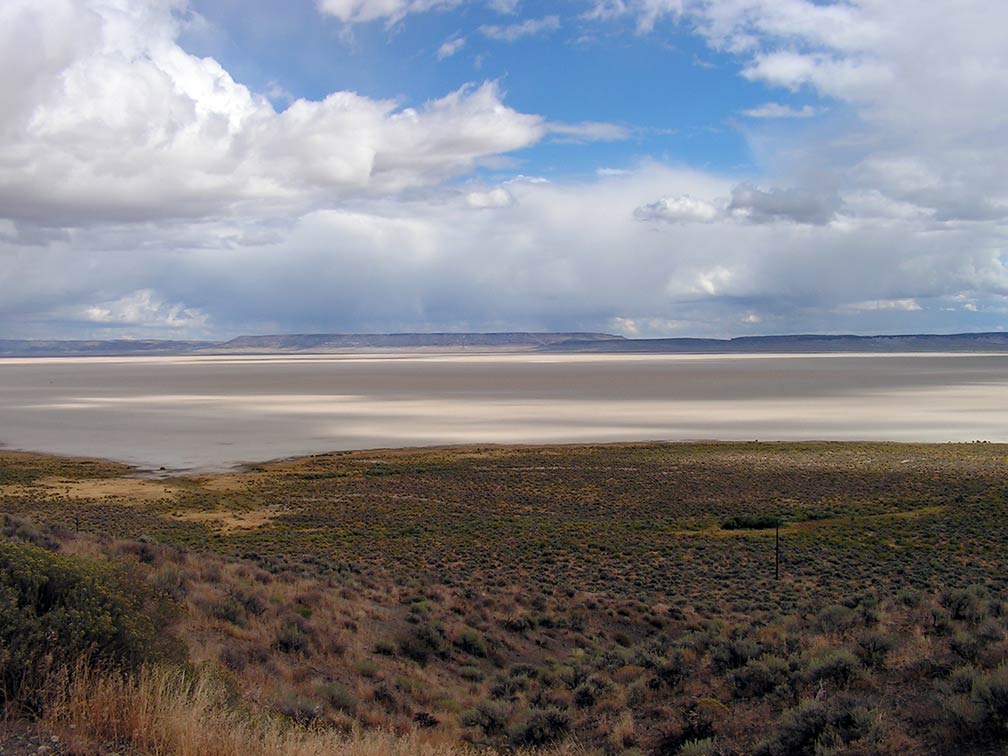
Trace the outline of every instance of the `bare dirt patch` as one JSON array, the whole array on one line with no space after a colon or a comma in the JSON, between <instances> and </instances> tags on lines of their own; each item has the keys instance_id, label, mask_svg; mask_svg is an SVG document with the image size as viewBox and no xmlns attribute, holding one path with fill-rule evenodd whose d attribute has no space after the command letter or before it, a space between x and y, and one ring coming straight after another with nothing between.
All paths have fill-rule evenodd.
<instances>
[{"instance_id":1,"label":"bare dirt patch","mask_svg":"<svg viewBox=\"0 0 1008 756\"><path fill-rule=\"evenodd\" d=\"M253 530L260 528L274 520L279 513L271 510L259 510L243 512L220 510L209 511L187 512L173 515L173 519L186 522L195 522L218 528L225 533L231 533L236 531Z\"/></svg>"},{"instance_id":2,"label":"bare dirt patch","mask_svg":"<svg viewBox=\"0 0 1008 756\"><path fill-rule=\"evenodd\" d=\"M16 495L25 493L29 488L42 488L47 493L61 494L77 499L92 499L109 498L129 500L138 500L146 502L175 497L176 489L154 481L125 477L84 479L50 478L37 479L30 484L11 484L0 486L0 495Z\"/></svg>"}]
</instances>

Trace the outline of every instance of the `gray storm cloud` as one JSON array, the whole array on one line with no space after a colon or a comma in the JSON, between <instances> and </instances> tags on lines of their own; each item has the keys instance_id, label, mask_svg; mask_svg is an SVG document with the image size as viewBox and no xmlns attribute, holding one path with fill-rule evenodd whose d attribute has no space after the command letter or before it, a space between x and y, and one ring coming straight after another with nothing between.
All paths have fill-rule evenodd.
<instances>
[{"instance_id":1,"label":"gray storm cloud","mask_svg":"<svg viewBox=\"0 0 1008 756\"><path fill-rule=\"evenodd\" d=\"M765 223L780 220L789 220L794 222L821 225L829 222L841 207L840 196L806 192L801 190L774 188L763 190L749 183L743 183L733 188L731 200L726 209L729 214L738 215L753 223Z\"/></svg>"},{"instance_id":2,"label":"gray storm cloud","mask_svg":"<svg viewBox=\"0 0 1008 756\"><path fill-rule=\"evenodd\" d=\"M833 219L842 205L840 196L833 194L814 193L800 189L771 187L763 190L748 181L734 186L729 200L720 199L708 200L685 195L674 197L666 197L638 207L634 212L636 219L644 221L665 221L675 223L709 223L734 220L747 223L760 224L787 221L803 224L823 225Z\"/></svg>"}]
</instances>

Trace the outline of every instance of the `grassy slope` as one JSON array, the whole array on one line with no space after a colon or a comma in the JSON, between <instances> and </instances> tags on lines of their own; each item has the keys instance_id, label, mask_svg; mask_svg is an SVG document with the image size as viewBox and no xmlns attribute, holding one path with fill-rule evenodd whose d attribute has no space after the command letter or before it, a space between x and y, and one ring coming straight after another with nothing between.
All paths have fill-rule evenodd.
<instances>
[{"instance_id":1,"label":"grassy slope","mask_svg":"<svg viewBox=\"0 0 1008 756\"><path fill-rule=\"evenodd\" d=\"M1008 448L992 445L795 444L760 443L391 450L333 454L268 464L238 475L137 482L121 465L0 453L0 498L5 512L51 526L63 550L138 560L158 586L187 607L180 631L196 663L224 669L227 682L253 711L278 711L296 720L342 727L418 728L434 743L518 744L530 741L530 717L550 712L591 751L676 753L687 741L711 737L723 753L748 753L760 741L782 753L805 747L773 741L797 718L822 723L815 735L837 753L982 752L997 738L984 730L973 687L1008 656L1004 607ZM736 514L784 516L782 581L773 580L773 531L722 530L719 523Z\"/></svg>"}]
</instances>

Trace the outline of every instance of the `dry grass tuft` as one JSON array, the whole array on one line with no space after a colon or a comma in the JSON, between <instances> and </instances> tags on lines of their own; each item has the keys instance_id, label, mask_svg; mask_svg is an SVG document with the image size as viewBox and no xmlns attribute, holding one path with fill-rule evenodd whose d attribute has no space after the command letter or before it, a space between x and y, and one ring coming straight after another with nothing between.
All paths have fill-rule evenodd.
<instances>
[{"instance_id":1,"label":"dry grass tuft","mask_svg":"<svg viewBox=\"0 0 1008 756\"><path fill-rule=\"evenodd\" d=\"M82 666L73 675L54 678L44 718L39 723L39 730L59 737L77 754L95 754L110 746L138 754L157 756L464 756L477 753L464 745L431 743L419 734L397 735L380 731L340 733L334 730L296 726L280 718L258 717L230 706L224 686L211 675L188 673L175 668L148 667L135 676L99 673ZM572 745L546 751L541 756L573 756L581 751Z\"/></svg>"}]
</instances>

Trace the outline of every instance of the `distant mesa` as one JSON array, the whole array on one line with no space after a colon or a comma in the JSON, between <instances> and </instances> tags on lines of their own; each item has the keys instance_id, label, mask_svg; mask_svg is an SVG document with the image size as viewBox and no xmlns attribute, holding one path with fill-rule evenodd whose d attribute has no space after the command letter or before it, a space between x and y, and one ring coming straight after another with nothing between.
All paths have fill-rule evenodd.
<instances>
[{"instance_id":1,"label":"distant mesa","mask_svg":"<svg viewBox=\"0 0 1008 756\"><path fill-rule=\"evenodd\" d=\"M117 339L113 340L0 340L0 357L43 357L66 356L119 356L142 355L179 355L197 353L204 348L213 346L213 342L199 341Z\"/></svg>"},{"instance_id":2,"label":"distant mesa","mask_svg":"<svg viewBox=\"0 0 1008 756\"><path fill-rule=\"evenodd\" d=\"M222 351L319 351L365 349L424 349L443 348L450 349L479 348L536 349L549 346L559 346L566 342L587 343L601 343L614 340L623 340L622 337L603 333L549 332L449 333L345 334L322 334L243 336L216 345Z\"/></svg>"},{"instance_id":3,"label":"distant mesa","mask_svg":"<svg viewBox=\"0 0 1008 756\"><path fill-rule=\"evenodd\" d=\"M988 352L1008 352L1008 332L988 332L984 333L883 335L826 335L810 334L737 337L730 339L679 338L627 339L606 342L569 340L562 343L544 346L546 350L574 352L713 354L870 352L879 353Z\"/></svg>"},{"instance_id":4,"label":"distant mesa","mask_svg":"<svg viewBox=\"0 0 1008 756\"><path fill-rule=\"evenodd\" d=\"M471 349L487 351L530 351L559 346L566 342L593 345L613 341L622 341L624 337L603 333L577 332L542 332L446 333L339 334L299 334L242 336L226 341L132 340L0 340L0 357L108 356L232 354L334 353L353 351L424 350L453 351Z\"/></svg>"},{"instance_id":5,"label":"distant mesa","mask_svg":"<svg viewBox=\"0 0 1008 756\"><path fill-rule=\"evenodd\" d=\"M588 353L716 354L793 353L843 353L1008 352L1008 332L946 334L877 335L873 336L814 334L740 337L729 339L681 338L632 339L605 333L564 332L500 332L491 333L306 334L242 336L226 341L158 340L0 340L0 357L113 356L147 356L247 354L332 353L363 351L450 351Z\"/></svg>"}]
</instances>

